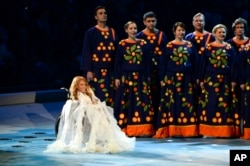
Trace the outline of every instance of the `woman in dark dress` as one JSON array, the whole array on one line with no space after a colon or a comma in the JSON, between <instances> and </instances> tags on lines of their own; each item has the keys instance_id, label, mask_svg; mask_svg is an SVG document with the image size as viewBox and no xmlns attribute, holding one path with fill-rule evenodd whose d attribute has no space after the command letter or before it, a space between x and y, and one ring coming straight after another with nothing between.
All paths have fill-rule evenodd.
<instances>
[{"instance_id":1,"label":"woman in dark dress","mask_svg":"<svg viewBox=\"0 0 250 166\"><path fill-rule=\"evenodd\" d=\"M149 80L151 71L149 63L151 59L149 55L148 45L147 45L145 40L136 38L137 30L137 26L135 22L129 21L124 25L125 30L129 37L120 41L118 46L117 51L115 63L115 85L117 89L114 106L114 113L119 125L125 133L129 136L152 136L154 133L153 122L154 110L152 104L149 84Z\"/></svg>"},{"instance_id":2,"label":"woman in dark dress","mask_svg":"<svg viewBox=\"0 0 250 166\"><path fill-rule=\"evenodd\" d=\"M195 48L190 41L184 40L185 32L185 24L181 22L176 22L173 27L173 32L175 36L175 39L169 42L166 46L160 65L161 91L161 99L160 108L157 121L158 122L156 134L153 138L180 137L193 137L198 135L197 119L197 115L195 103L195 93L193 93L197 78L197 56L198 58L197 52Z\"/></svg>"},{"instance_id":3,"label":"woman in dark dress","mask_svg":"<svg viewBox=\"0 0 250 166\"><path fill-rule=\"evenodd\" d=\"M213 28L212 32L215 37L215 41L207 45L205 49L204 54L201 59L200 78L200 85L202 90L202 94L201 99L199 102L200 106L200 121L199 128L200 134L206 137L225 137L229 138L235 136L235 131L233 121L234 109L232 109L233 103L234 92L236 84L237 78L237 58L236 53L233 47L228 43L224 41L226 34L227 29L225 25L219 24Z\"/></svg>"}]
</instances>

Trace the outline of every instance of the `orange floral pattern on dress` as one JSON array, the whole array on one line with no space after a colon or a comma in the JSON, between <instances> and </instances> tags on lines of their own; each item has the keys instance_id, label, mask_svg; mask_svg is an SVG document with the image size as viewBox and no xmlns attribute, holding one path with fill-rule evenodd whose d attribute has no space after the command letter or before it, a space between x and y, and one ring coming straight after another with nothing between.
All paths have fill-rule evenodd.
<instances>
[{"instance_id":1,"label":"orange floral pattern on dress","mask_svg":"<svg viewBox=\"0 0 250 166\"><path fill-rule=\"evenodd\" d=\"M225 68L227 65L227 57L228 59L226 52L226 50L231 49L231 47L232 46L228 45L224 48L221 48L215 51L216 50L213 50L210 57L209 56L209 61L213 66L215 68ZM211 50L211 45L208 45L207 48L209 50Z\"/></svg>"},{"instance_id":2,"label":"orange floral pattern on dress","mask_svg":"<svg viewBox=\"0 0 250 166\"><path fill-rule=\"evenodd\" d=\"M170 55L170 59L176 63L176 65L180 65L184 64L184 65L186 64L188 60L190 55L188 50L186 50L192 46L192 45L189 41L187 46L181 46L177 48L174 48L173 53L174 54ZM167 47L172 48L173 46L173 45L171 42L167 44Z\"/></svg>"}]
</instances>

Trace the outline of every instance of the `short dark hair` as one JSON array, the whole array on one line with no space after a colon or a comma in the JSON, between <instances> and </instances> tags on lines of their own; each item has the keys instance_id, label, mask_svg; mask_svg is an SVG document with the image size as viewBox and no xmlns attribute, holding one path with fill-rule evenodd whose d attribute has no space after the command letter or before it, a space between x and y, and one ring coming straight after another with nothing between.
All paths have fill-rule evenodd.
<instances>
[{"instance_id":1,"label":"short dark hair","mask_svg":"<svg viewBox=\"0 0 250 166\"><path fill-rule=\"evenodd\" d=\"M104 6L100 6L102 5L98 6L95 8L94 15L96 15L98 10L101 9L105 9L106 11L106 7Z\"/></svg>"},{"instance_id":2,"label":"short dark hair","mask_svg":"<svg viewBox=\"0 0 250 166\"><path fill-rule=\"evenodd\" d=\"M144 20L149 17L155 17L156 19L156 14L152 11L148 11L150 12L146 12L143 16L143 20Z\"/></svg>"},{"instance_id":3,"label":"short dark hair","mask_svg":"<svg viewBox=\"0 0 250 166\"><path fill-rule=\"evenodd\" d=\"M172 30L174 32L175 32L178 26L179 27L180 27L184 29L185 31L186 29L186 25L182 22L177 22L173 25Z\"/></svg>"},{"instance_id":4,"label":"short dark hair","mask_svg":"<svg viewBox=\"0 0 250 166\"><path fill-rule=\"evenodd\" d=\"M236 25L241 24L245 25L244 26L245 34L248 30L248 24L246 20L240 17L238 18L233 22L232 26L232 30L234 31L236 27Z\"/></svg>"}]
</instances>

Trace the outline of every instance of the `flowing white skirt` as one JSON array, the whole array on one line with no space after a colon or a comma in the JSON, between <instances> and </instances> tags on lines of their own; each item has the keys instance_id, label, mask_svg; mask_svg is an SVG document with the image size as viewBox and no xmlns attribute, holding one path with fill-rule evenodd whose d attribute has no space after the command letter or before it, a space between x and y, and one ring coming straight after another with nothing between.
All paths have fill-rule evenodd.
<instances>
[{"instance_id":1,"label":"flowing white skirt","mask_svg":"<svg viewBox=\"0 0 250 166\"><path fill-rule=\"evenodd\" d=\"M95 105L91 104L79 105L77 101L68 100L65 104L62 111L61 115L61 119L59 125L58 133L56 141L49 145L44 152L59 152L82 153L88 152L97 153L95 152L104 153L115 153L125 151L130 151L134 149L135 143L135 138L130 138L126 136L124 132L122 132L118 125L116 120L113 115L113 110L111 107L107 106L105 102L101 102Z\"/></svg>"}]
</instances>

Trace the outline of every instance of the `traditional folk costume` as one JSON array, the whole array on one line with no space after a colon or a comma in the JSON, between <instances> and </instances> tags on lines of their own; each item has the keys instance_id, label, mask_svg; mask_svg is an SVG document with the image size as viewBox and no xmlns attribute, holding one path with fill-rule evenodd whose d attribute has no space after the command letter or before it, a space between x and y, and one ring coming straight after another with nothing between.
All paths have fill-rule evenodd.
<instances>
[{"instance_id":1,"label":"traditional folk costume","mask_svg":"<svg viewBox=\"0 0 250 166\"><path fill-rule=\"evenodd\" d=\"M152 72L150 78L150 84L152 99L152 103L155 111L154 115L154 119L156 120L158 114L160 101L160 90L161 88L160 83L159 72L160 68L159 66L161 57L163 54L163 50L165 46L167 43L167 38L164 32L159 30L156 30L155 33L150 33L145 30L143 30L137 34L137 38L144 39L147 43L149 46L150 53L151 59ZM154 124L155 127L157 122L156 121L155 120Z\"/></svg>"},{"instance_id":2,"label":"traditional folk costume","mask_svg":"<svg viewBox=\"0 0 250 166\"><path fill-rule=\"evenodd\" d=\"M234 120L235 130L235 137L241 137L243 133L243 126L242 122L243 116L242 117L243 112L244 111L240 109L243 108L244 108L244 94L240 88L239 84L240 86L239 80L237 80L237 84L235 90L235 94L234 101L232 102L236 103L233 105L235 110L234 113L234 117L233 115ZM236 51L238 58L240 55L240 54L248 43L250 42L250 40L248 37L244 40L239 42L240 41L237 41L235 37L230 39L227 42L232 45L232 46Z\"/></svg>"},{"instance_id":3,"label":"traditional folk costume","mask_svg":"<svg viewBox=\"0 0 250 166\"><path fill-rule=\"evenodd\" d=\"M241 110L243 121L243 129L242 138L245 139L250 139L250 44L247 44L244 49L244 50L240 55L240 61L239 68L240 78L239 80L240 84L244 84L245 86L245 90L241 92L243 97L242 104L243 102Z\"/></svg>"},{"instance_id":4,"label":"traditional folk costume","mask_svg":"<svg viewBox=\"0 0 250 166\"><path fill-rule=\"evenodd\" d=\"M185 39L191 42L196 49L198 56L198 63L200 63L201 56L204 54L204 51L207 44L213 42L215 39L211 32L205 31L202 33L200 33L196 31L190 33L185 36ZM199 84L195 86L194 91L196 98L196 105L198 105L198 100L199 102L201 95L201 91L200 86ZM198 114L200 113L197 109L197 117L201 116ZM198 122L199 124L199 120L198 118Z\"/></svg>"},{"instance_id":5,"label":"traditional folk costume","mask_svg":"<svg viewBox=\"0 0 250 166\"><path fill-rule=\"evenodd\" d=\"M145 40L141 39L134 41L128 39L120 40L117 50L115 68L116 78L120 80L120 86L117 90L115 99L114 110L115 116L117 120L119 125L125 133L129 136L152 136L154 133L153 122L154 110L152 106L150 90L149 83L150 71L151 73L150 64L150 58L148 55L148 47Z\"/></svg>"},{"instance_id":6,"label":"traditional folk costume","mask_svg":"<svg viewBox=\"0 0 250 166\"><path fill-rule=\"evenodd\" d=\"M212 33L208 32L202 33L201 33L194 32L190 33L185 36L185 40L187 40L191 42L196 49L199 56L201 56L203 53L205 49L205 46L209 43L213 41L214 41L214 37L213 37Z\"/></svg>"},{"instance_id":7,"label":"traditional folk costume","mask_svg":"<svg viewBox=\"0 0 250 166\"><path fill-rule=\"evenodd\" d=\"M84 38L83 53L83 58L81 62L81 68L85 73L91 70L94 74L94 80L90 84L93 89L95 93L102 101L106 101L107 105L113 106L114 91L113 65L114 67L114 57L117 41L117 37L115 32L113 28L109 28L108 30L101 29L96 26L89 29L86 33Z\"/></svg>"},{"instance_id":8,"label":"traditional folk costume","mask_svg":"<svg viewBox=\"0 0 250 166\"><path fill-rule=\"evenodd\" d=\"M161 80L163 84L161 88L161 101L159 114L157 119L158 123L156 134L154 138L178 137L192 137L198 135L197 117L196 113L195 98L193 91L196 81L197 75L197 53L191 42L187 41L181 43L172 41L167 44L166 49L166 53L162 57L160 65L160 71Z\"/></svg>"},{"instance_id":9,"label":"traditional folk costume","mask_svg":"<svg viewBox=\"0 0 250 166\"><path fill-rule=\"evenodd\" d=\"M234 105L233 101L235 96L234 94L234 90L231 86L231 83L237 81L237 57L235 51L230 44L227 43L222 45L211 43L206 46L203 57L201 59L200 77L200 81L204 82L204 88L202 92L201 98L199 102L200 108L200 114L199 118L200 122L199 127L200 134L204 136L215 137L235 137L235 130L233 121L234 109L232 109Z\"/></svg>"}]
</instances>

